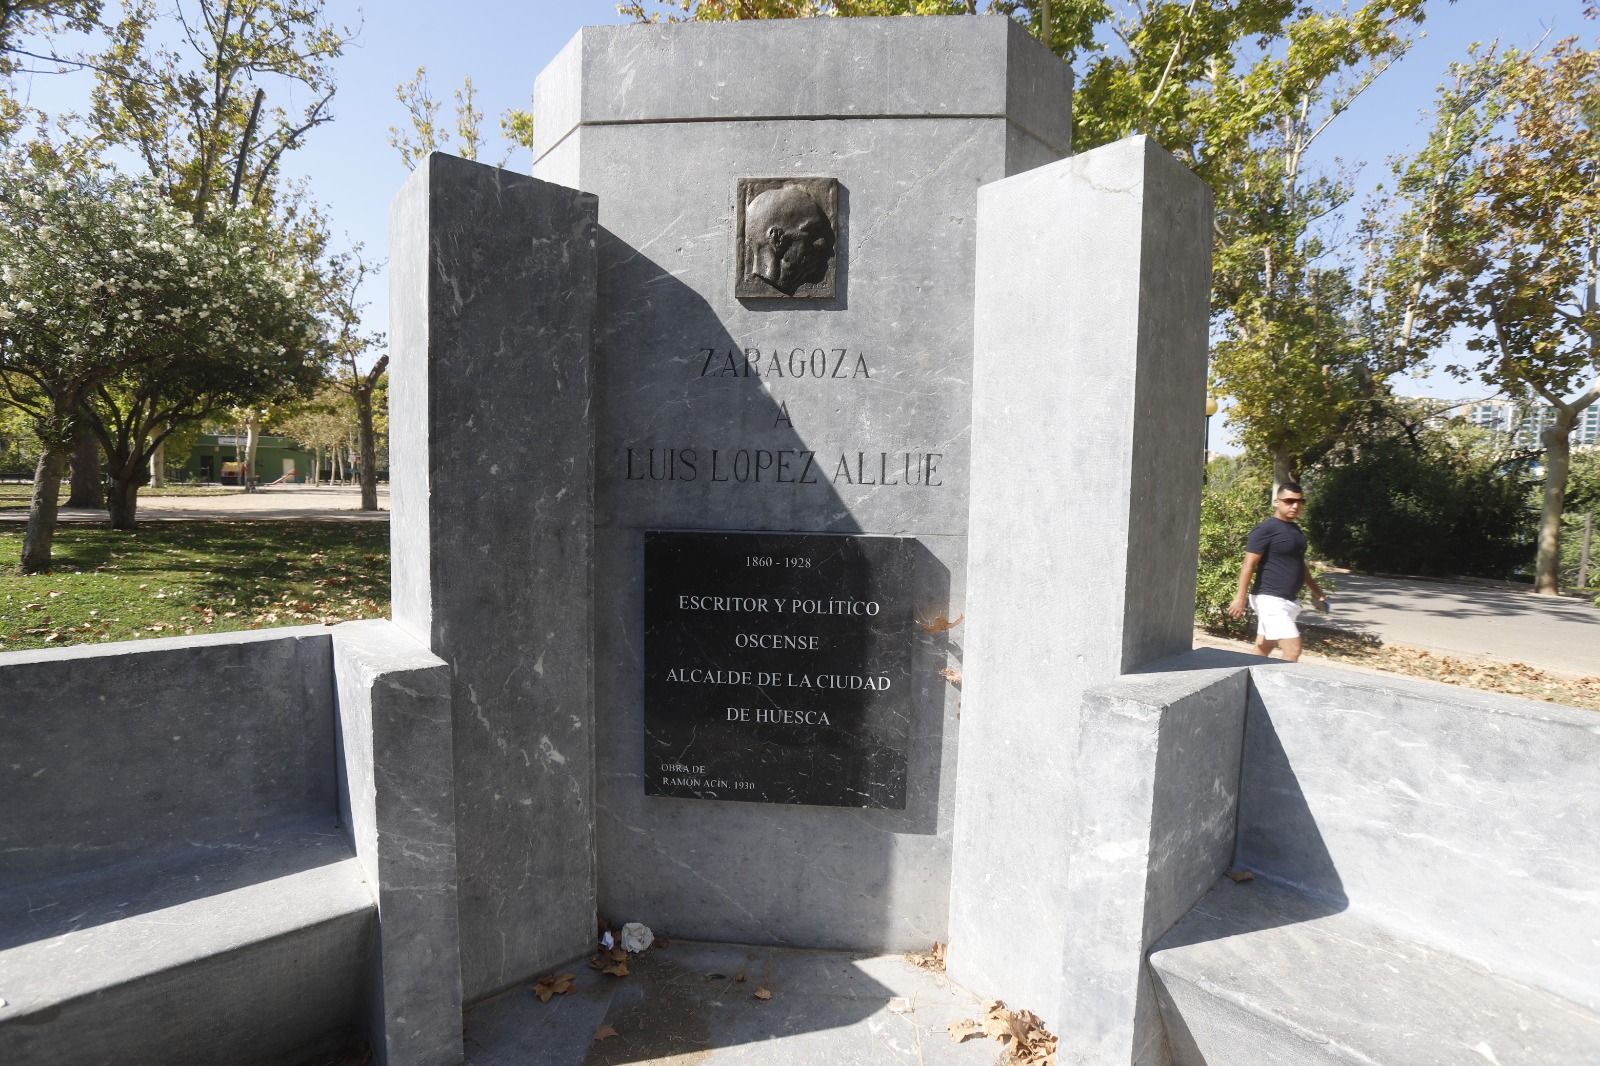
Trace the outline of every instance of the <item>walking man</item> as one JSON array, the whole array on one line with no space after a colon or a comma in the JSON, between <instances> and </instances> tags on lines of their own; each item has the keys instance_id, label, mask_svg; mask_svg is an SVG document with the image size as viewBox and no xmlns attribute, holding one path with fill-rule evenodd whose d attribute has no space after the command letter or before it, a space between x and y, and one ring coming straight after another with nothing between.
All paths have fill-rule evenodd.
<instances>
[{"instance_id":1,"label":"walking man","mask_svg":"<svg viewBox=\"0 0 1600 1066\"><path fill-rule=\"evenodd\" d=\"M1259 655L1268 656L1281 645L1285 661L1298 661L1303 643L1295 620L1300 612L1297 596L1302 585L1309 587L1316 609L1326 611L1326 599L1305 561L1306 537L1296 523L1305 499L1300 485L1287 483L1279 486L1274 501L1274 515L1255 526L1248 535L1244 559L1239 578L1237 595L1226 610L1233 619L1243 617L1247 602L1259 617L1255 646ZM1252 574L1254 578L1254 592L1250 592Z\"/></svg>"}]
</instances>

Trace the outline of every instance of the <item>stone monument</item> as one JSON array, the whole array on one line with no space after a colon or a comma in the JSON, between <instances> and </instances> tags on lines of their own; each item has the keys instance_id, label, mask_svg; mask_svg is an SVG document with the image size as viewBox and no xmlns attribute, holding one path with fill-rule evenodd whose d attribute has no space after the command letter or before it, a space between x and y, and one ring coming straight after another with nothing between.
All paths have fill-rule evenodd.
<instances>
[{"instance_id":1,"label":"stone monument","mask_svg":"<svg viewBox=\"0 0 1600 1066\"><path fill-rule=\"evenodd\" d=\"M393 399L395 436L428 443L427 455L396 452L396 573L396 621L453 664L463 992L474 999L583 951L595 907L691 938L903 951L957 934L953 957L976 982L1046 1011L1057 984L995 963L1015 937L1009 904L1046 908L1066 872L1008 856L983 828L1054 816L1066 792L1076 693L1143 660L1187 648L1196 515L1185 505L1198 488L1206 316L1209 194L1152 144L1138 139L1070 159L1071 71L1008 18L978 17L585 28L537 79L534 178L434 155L395 206ZM994 577L970 574L969 528ZM1031 675L1030 691L1007 691L1012 670ZM995 694L978 704L963 677Z\"/></svg>"},{"instance_id":2,"label":"stone monument","mask_svg":"<svg viewBox=\"0 0 1600 1066\"><path fill-rule=\"evenodd\" d=\"M1457 1061L1591 1063L1600 1038L1593 883L1596 733L1588 711L1206 649L1190 653L1206 340L1210 195L1143 137L1069 155L1069 72L1006 18L942 18L585 29L537 82L537 177L433 155L394 201L392 254L393 620L0 654L0 747L7 751L0 830L0 1060L35 1063L304 1061L364 1038L380 1066L453 1066L463 1060L463 1007L592 952L597 912L680 937L896 952L947 940L950 975L973 991L1038 1013L1082 1066L1199 1066L1207 1062L1413 1061L1419 1049ZM553 1017L522 990L497 1001ZM807 1024L801 1007L763 1035Z\"/></svg>"}]
</instances>

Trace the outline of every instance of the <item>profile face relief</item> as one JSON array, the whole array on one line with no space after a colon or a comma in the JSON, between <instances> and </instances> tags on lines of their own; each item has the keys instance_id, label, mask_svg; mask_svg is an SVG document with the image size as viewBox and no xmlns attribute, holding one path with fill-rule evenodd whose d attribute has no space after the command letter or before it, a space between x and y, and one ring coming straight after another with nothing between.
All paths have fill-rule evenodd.
<instances>
[{"instance_id":1,"label":"profile face relief","mask_svg":"<svg viewBox=\"0 0 1600 1066\"><path fill-rule=\"evenodd\" d=\"M746 240L750 250L749 274L766 282L786 295L793 295L802 285L822 280L834 251L835 235L825 211L803 187L790 184L760 193L750 201L746 210Z\"/></svg>"}]
</instances>

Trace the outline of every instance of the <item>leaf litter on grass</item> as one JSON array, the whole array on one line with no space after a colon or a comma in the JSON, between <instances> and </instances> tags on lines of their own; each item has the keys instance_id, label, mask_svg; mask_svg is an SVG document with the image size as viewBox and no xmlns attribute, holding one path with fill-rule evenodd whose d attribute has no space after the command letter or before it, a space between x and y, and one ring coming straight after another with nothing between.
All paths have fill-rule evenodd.
<instances>
[{"instance_id":1,"label":"leaf litter on grass","mask_svg":"<svg viewBox=\"0 0 1600 1066\"><path fill-rule=\"evenodd\" d=\"M385 616L388 611L387 528L379 523L217 522L149 523L132 533L91 526L64 526L56 535L55 569L46 575L22 575L18 566L22 531L0 532L0 651L300 624L318 624Z\"/></svg>"},{"instance_id":2,"label":"leaf litter on grass","mask_svg":"<svg viewBox=\"0 0 1600 1066\"><path fill-rule=\"evenodd\" d=\"M1466 658L1399 644L1387 644L1367 634L1352 634L1308 625L1304 631L1306 657L1464 687L1600 711L1600 675L1576 676L1553 673L1521 662ZM1249 648L1248 643L1212 634L1205 635L1219 646Z\"/></svg>"}]
</instances>

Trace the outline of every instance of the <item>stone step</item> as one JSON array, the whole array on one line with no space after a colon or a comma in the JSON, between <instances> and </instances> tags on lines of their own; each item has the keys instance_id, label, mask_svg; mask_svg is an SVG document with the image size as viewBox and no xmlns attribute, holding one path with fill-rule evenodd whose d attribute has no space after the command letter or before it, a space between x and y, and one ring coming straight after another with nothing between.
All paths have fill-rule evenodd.
<instances>
[{"instance_id":1,"label":"stone step","mask_svg":"<svg viewBox=\"0 0 1600 1066\"><path fill-rule=\"evenodd\" d=\"M1157 943L1150 956L1173 1060L1180 1066L1259 1063L1362 1064L1369 1066L1591 1066L1600 1061L1600 1015L1546 991L1494 974L1474 962L1402 939L1341 908L1260 879L1240 885L1224 879Z\"/></svg>"},{"instance_id":2,"label":"stone step","mask_svg":"<svg viewBox=\"0 0 1600 1066\"><path fill-rule=\"evenodd\" d=\"M295 826L243 838L200 844L88 874L7 889L0 899L0 1062L44 1066L199 1066L303 1063L337 1050L358 1033L375 913L372 895L348 842L335 827Z\"/></svg>"}]
</instances>

